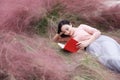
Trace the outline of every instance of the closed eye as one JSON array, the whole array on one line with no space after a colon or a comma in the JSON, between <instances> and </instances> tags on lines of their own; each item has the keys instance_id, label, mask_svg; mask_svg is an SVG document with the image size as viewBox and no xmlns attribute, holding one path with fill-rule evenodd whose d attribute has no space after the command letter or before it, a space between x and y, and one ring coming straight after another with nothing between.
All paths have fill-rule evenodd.
<instances>
[{"instance_id":1,"label":"closed eye","mask_svg":"<svg viewBox=\"0 0 120 80\"><path fill-rule=\"evenodd\" d=\"M67 32L69 29L70 28L66 28Z\"/></svg>"}]
</instances>

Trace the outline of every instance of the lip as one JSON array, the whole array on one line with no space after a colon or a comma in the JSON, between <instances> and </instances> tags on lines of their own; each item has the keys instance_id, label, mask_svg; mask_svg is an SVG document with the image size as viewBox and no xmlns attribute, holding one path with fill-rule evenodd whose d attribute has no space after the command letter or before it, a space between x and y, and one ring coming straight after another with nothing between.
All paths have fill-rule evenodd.
<instances>
[{"instance_id":1,"label":"lip","mask_svg":"<svg viewBox=\"0 0 120 80\"><path fill-rule=\"evenodd\" d=\"M71 31L69 33L71 36Z\"/></svg>"}]
</instances>

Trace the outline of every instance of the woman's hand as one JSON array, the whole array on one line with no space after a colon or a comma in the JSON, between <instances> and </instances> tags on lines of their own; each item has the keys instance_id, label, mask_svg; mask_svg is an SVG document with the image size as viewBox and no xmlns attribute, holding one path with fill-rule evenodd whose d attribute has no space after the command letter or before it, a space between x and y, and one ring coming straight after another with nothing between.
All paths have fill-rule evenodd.
<instances>
[{"instance_id":1,"label":"woman's hand","mask_svg":"<svg viewBox=\"0 0 120 80\"><path fill-rule=\"evenodd\" d=\"M59 36L60 36L65 33L61 32L60 31Z\"/></svg>"},{"instance_id":2,"label":"woman's hand","mask_svg":"<svg viewBox=\"0 0 120 80\"><path fill-rule=\"evenodd\" d=\"M83 41L79 42L76 44L78 48L83 49L89 45L90 44L89 41Z\"/></svg>"}]
</instances>

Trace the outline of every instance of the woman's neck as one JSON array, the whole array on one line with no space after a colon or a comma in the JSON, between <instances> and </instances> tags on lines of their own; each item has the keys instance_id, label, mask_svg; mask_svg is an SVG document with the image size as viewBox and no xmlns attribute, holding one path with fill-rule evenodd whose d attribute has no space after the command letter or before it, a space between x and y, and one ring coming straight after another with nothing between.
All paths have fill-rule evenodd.
<instances>
[{"instance_id":1,"label":"woman's neck","mask_svg":"<svg viewBox=\"0 0 120 80\"><path fill-rule=\"evenodd\" d=\"M77 28L72 27L71 37L72 36L73 36L76 29Z\"/></svg>"}]
</instances>

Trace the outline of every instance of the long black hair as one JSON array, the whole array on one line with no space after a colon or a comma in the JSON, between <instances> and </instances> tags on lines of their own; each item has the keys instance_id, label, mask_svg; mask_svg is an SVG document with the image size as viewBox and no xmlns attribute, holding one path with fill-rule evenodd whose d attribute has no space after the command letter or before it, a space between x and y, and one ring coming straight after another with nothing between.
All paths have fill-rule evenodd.
<instances>
[{"instance_id":1,"label":"long black hair","mask_svg":"<svg viewBox=\"0 0 120 80\"><path fill-rule=\"evenodd\" d=\"M58 25L58 29L57 33L59 34L63 31L61 31L62 26L66 24L70 25L70 21L66 20L61 20L63 21L60 21ZM68 35L62 34L61 37L71 37Z\"/></svg>"}]
</instances>

